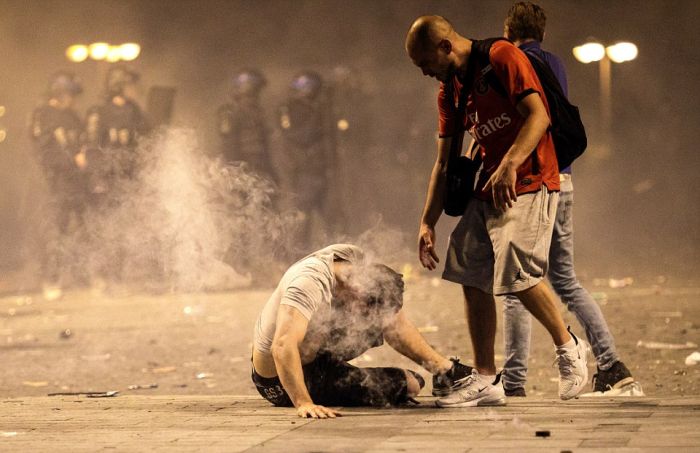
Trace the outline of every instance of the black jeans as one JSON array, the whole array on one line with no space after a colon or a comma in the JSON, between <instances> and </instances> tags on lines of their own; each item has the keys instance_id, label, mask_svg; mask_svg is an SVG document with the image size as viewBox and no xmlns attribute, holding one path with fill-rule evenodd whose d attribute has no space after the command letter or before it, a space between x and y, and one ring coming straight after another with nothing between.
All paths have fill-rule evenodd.
<instances>
[{"instance_id":1,"label":"black jeans","mask_svg":"<svg viewBox=\"0 0 700 453\"><path fill-rule=\"evenodd\" d=\"M314 403L329 406L373 406L382 407L388 405L397 405L407 401L407 382L404 369L395 368L362 368L356 367L344 361L334 358L329 354L321 354L310 363L303 366L304 379L307 388ZM289 407L293 405L278 377L266 378L259 375L253 369L252 379L261 395L276 406Z\"/></svg>"}]
</instances>

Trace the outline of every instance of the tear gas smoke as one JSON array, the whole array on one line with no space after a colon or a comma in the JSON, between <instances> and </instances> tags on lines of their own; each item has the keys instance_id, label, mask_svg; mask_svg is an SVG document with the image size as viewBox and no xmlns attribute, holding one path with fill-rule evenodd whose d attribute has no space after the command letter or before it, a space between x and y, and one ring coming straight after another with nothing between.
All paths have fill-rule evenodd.
<instances>
[{"instance_id":1,"label":"tear gas smoke","mask_svg":"<svg viewBox=\"0 0 700 453\"><path fill-rule=\"evenodd\" d=\"M137 152L139 169L134 178L121 180L118 187L108 188L98 209L91 210L86 217L85 226L75 233L83 240L67 240L66 244L83 244L76 255L91 276L110 275L128 286L188 291L242 287L250 283L250 274L275 268L275 260L287 253L290 242L287 234L295 232L297 215L292 211L280 214L273 208L275 189L271 183L250 172L244 164L226 166L219 160L208 157L199 146L194 129L162 129L141 143Z\"/></svg>"}]
</instances>

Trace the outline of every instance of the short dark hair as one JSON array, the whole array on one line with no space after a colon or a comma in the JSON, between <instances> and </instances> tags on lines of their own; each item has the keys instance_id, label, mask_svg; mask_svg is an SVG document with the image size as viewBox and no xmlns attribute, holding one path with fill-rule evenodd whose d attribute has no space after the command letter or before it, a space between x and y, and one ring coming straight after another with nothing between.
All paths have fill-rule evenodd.
<instances>
[{"instance_id":1,"label":"short dark hair","mask_svg":"<svg viewBox=\"0 0 700 453\"><path fill-rule=\"evenodd\" d=\"M512 41L529 39L533 39L539 42L543 42L546 22L545 10L538 5L530 2L516 2L509 10L504 24L508 27L508 38Z\"/></svg>"}]
</instances>

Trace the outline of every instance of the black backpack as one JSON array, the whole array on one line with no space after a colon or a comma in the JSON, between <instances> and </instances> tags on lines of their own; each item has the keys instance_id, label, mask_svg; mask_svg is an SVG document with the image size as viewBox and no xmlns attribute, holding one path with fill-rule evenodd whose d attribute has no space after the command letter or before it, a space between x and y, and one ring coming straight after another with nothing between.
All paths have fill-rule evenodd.
<instances>
[{"instance_id":1,"label":"black backpack","mask_svg":"<svg viewBox=\"0 0 700 453\"><path fill-rule=\"evenodd\" d=\"M566 97L556 77L547 63L543 61L535 54L528 52L524 52L528 58L539 79L544 91L549 107L551 122L550 130L553 140L560 171L570 166L574 160L584 152L587 146L587 139L585 129L581 119L578 107L570 103ZM473 40L472 45L472 53L480 63L481 67L486 67L490 64L489 53L492 43L506 38L491 38L484 40ZM488 83L498 92L507 97L507 92L493 72L489 70L485 76Z\"/></svg>"}]
</instances>

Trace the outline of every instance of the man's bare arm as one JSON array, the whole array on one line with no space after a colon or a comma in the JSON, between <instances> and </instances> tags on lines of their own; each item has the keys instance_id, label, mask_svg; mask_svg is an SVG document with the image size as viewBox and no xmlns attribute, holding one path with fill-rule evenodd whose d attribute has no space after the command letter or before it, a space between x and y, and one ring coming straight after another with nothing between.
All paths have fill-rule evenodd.
<instances>
[{"instance_id":1,"label":"man's bare arm","mask_svg":"<svg viewBox=\"0 0 700 453\"><path fill-rule=\"evenodd\" d=\"M272 354L278 375L283 387L289 396L292 402L297 409L297 413L300 417L323 418L335 418L338 413L331 409L313 403L305 384L299 346L305 337L309 321L295 308L288 305L280 305L277 318L275 333L272 346Z\"/></svg>"},{"instance_id":2,"label":"man's bare arm","mask_svg":"<svg viewBox=\"0 0 700 453\"><path fill-rule=\"evenodd\" d=\"M419 232L419 258L422 265L426 268L431 270L435 269L439 260L434 247L435 241L435 235L434 228L440 218L443 207L447 165L452 139L451 137L438 138L437 153L437 157L434 165L432 171L427 193L426 200L421 220Z\"/></svg>"},{"instance_id":3,"label":"man's bare arm","mask_svg":"<svg viewBox=\"0 0 700 453\"><path fill-rule=\"evenodd\" d=\"M538 93L533 92L522 99L516 107L518 112L526 119L515 140L505 155L502 161L485 186L485 190L491 189L494 203L497 208L504 210L511 206L517 199L516 189L517 179L516 171L530 155L546 132L550 122L546 109Z\"/></svg>"},{"instance_id":4,"label":"man's bare arm","mask_svg":"<svg viewBox=\"0 0 700 453\"><path fill-rule=\"evenodd\" d=\"M442 356L433 349L426 341L414 325L405 315L402 310L398 312L388 324L384 327L384 337L388 344L398 352L422 366L429 371L434 374L442 373L450 369L452 365L449 359Z\"/></svg>"}]
</instances>

